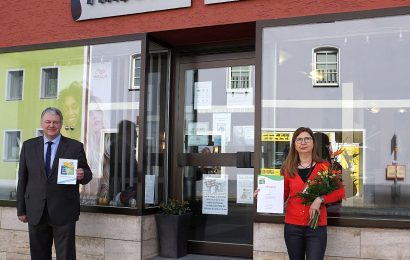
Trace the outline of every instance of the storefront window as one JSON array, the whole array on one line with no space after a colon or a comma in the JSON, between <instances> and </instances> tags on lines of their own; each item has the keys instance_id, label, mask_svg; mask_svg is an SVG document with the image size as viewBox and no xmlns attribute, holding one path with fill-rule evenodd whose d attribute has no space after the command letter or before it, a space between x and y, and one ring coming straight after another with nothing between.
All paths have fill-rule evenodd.
<instances>
[{"instance_id":1,"label":"storefront window","mask_svg":"<svg viewBox=\"0 0 410 260\"><path fill-rule=\"evenodd\" d=\"M127 42L96 45L90 46L89 85L87 100L87 117L85 137L86 151L89 164L93 173L93 180L87 185L82 187L81 194L82 204L121 207L136 208L137 157L138 132L139 128L138 123L140 91L130 91L130 76L132 68L133 55L141 53L141 41L131 41Z\"/></svg>"},{"instance_id":2,"label":"storefront window","mask_svg":"<svg viewBox=\"0 0 410 260\"><path fill-rule=\"evenodd\" d=\"M41 112L45 107L54 106L60 108L64 117L62 135L83 142L89 164L93 173L93 179L89 184L80 187L81 204L107 206L136 208L137 159L138 129L137 118L139 114L139 102L140 92L129 88L132 79L135 84L135 77L131 79L130 75L135 74L137 69L131 64L133 57L141 55L141 40L108 44L0 54L0 81L8 83L1 93L7 93L0 105L1 111L7 111L0 125L0 131L4 133L0 138L2 157L0 164L0 199L6 200L15 199L19 152L22 142L31 138L42 135L42 130L39 126ZM9 100L23 97L27 97L18 102L10 102Z\"/></svg>"},{"instance_id":3,"label":"storefront window","mask_svg":"<svg viewBox=\"0 0 410 260\"><path fill-rule=\"evenodd\" d=\"M169 83L170 67L170 51L166 48L154 42L149 41L148 46L149 51L147 57L148 63L146 68L147 82L147 86L145 94L145 137L143 149L144 153L145 197L144 202L145 208L155 207L165 199L168 192L168 154L169 148L168 144L169 134L169 103L170 87Z\"/></svg>"},{"instance_id":4,"label":"storefront window","mask_svg":"<svg viewBox=\"0 0 410 260\"><path fill-rule=\"evenodd\" d=\"M346 21L330 23L267 28L263 30L262 100L261 139L262 147L261 172L267 174L280 174L279 170L288 152L292 133L297 128L301 126L311 127L313 131L324 133L329 137L333 150L340 150L337 160L342 165L347 197L341 202L341 207L329 207L330 214L342 216L403 217L410 217L410 180L406 171L410 156L410 135L409 128L410 97L408 85L410 78L409 40L410 36L410 16L393 17ZM327 86L335 83L337 88L317 87L319 85ZM323 74L317 72L322 66L326 70ZM332 48L317 48L330 45Z\"/></svg>"},{"instance_id":5,"label":"storefront window","mask_svg":"<svg viewBox=\"0 0 410 260\"><path fill-rule=\"evenodd\" d=\"M44 108L51 106L59 107L62 111L64 116L63 126L61 131L63 135L78 140L82 140L81 135L83 116L83 100L84 56L87 47L72 47L66 48L0 54L0 82L7 82L7 84L0 84L0 93L4 93L0 101L0 109L3 113L0 125L0 143L3 149L0 149L2 161L0 161L0 200L15 200L19 153L23 142L31 138L42 135L40 127L40 115ZM42 93L46 94L55 96L51 99L43 99ZM10 100L19 100L18 102Z\"/></svg>"}]
</instances>

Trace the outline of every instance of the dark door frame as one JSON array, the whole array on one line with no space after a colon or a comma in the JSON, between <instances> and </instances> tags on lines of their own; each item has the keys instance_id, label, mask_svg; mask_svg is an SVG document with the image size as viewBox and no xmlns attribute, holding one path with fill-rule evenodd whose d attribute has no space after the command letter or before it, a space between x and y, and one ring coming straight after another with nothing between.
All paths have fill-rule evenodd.
<instances>
[{"instance_id":1,"label":"dark door frame","mask_svg":"<svg viewBox=\"0 0 410 260\"><path fill-rule=\"evenodd\" d=\"M184 129L185 79L185 71L189 69L201 69L245 65L256 65L255 51L238 52L198 55L199 54L188 55L182 54L178 51L174 51L173 73L174 77L173 84L171 91L171 113L173 120L170 120L171 124L170 147L170 157L169 178L170 184L169 195L174 198L183 199L183 185L182 172L184 166L224 166L233 166L245 168L253 168L253 153L235 153L213 154L202 155L198 154L186 154L182 153L183 149L184 137L183 133ZM253 245L247 245L191 241L189 244L189 251L193 253L218 255L248 257L252 257L253 253Z\"/></svg>"}]
</instances>

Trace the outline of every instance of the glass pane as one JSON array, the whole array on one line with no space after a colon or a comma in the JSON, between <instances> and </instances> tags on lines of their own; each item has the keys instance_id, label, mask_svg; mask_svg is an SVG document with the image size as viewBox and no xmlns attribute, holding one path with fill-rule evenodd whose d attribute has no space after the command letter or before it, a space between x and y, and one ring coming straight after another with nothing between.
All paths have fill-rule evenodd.
<instances>
[{"instance_id":1,"label":"glass pane","mask_svg":"<svg viewBox=\"0 0 410 260\"><path fill-rule=\"evenodd\" d=\"M57 91L58 73L58 69L56 68L49 68L47 69L43 69L43 86L44 97L50 98L51 97L56 97Z\"/></svg>"},{"instance_id":2,"label":"glass pane","mask_svg":"<svg viewBox=\"0 0 410 260\"><path fill-rule=\"evenodd\" d=\"M135 87L139 87L140 85L140 78L134 78L134 85Z\"/></svg>"},{"instance_id":3,"label":"glass pane","mask_svg":"<svg viewBox=\"0 0 410 260\"><path fill-rule=\"evenodd\" d=\"M65 136L84 142L81 131L87 127L82 118L84 95L83 96L84 61L85 47L80 47L60 48L31 51L4 53L0 54L0 82L7 82L7 97L21 100L15 105L4 99L0 103L0 111L8 111L2 115L3 123L0 127L0 132L4 133L6 131L14 132L18 128L20 143L38 136L41 111L47 106L58 107L63 111L64 123L61 133ZM16 175L18 171L18 162L19 148L15 135L9 139L3 134L0 138L0 142L10 148L7 154L3 152L3 158L13 158L12 162L0 160L0 199L15 199ZM53 67L61 69L59 77L60 91L57 99L42 100L42 69ZM24 89L24 98L23 95L23 77L24 85L29 87Z\"/></svg>"},{"instance_id":4,"label":"glass pane","mask_svg":"<svg viewBox=\"0 0 410 260\"><path fill-rule=\"evenodd\" d=\"M230 85L228 89L226 90L229 92L247 92L250 85L249 81L250 79L250 75L252 67L250 66L239 66L235 67L231 67L231 72Z\"/></svg>"},{"instance_id":5,"label":"glass pane","mask_svg":"<svg viewBox=\"0 0 410 260\"><path fill-rule=\"evenodd\" d=\"M233 167L220 167L216 168L208 167L185 167L184 174L184 196L185 200L189 200L193 213L193 220L190 231L189 240L226 243L247 244L252 244L253 226L253 169L240 169ZM217 194L221 203L214 209L215 202L211 199ZM192 172L196 172L196 179L189 178Z\"/></svg>"},{"instance_id":6,"label":"glass pane","mask_svg":"<svg viewBox=\"0 0 410 260\"><path fill-rule=\"evenodd\" d=\"M328 73L333 72L335 72L337 68L337 65L335 64L327 64L327 67L326 65Z\"/></svg>"},{"instance_id":7,"label":"glass pane","mask_svg":"<svg viewBox=\"0 0 410 260\"><path fill-rule=\"evenodd\" d=\"M13 100L17 100L22 99L23 81L23 72L24 71L21 70L17 71L9 71L8 74L8 98L6 99Z\"/></svg>"},{"instance_id":8,"label":"glass pane","mask_svg":"<svg viewBox=\"0 0 410 260\"><path fill-rule=\"evenodd\" d=\"M6 132L6 158L4 159L14 161L18 160L19 156L19 152L20 146L19 141L20 143L20 132Z\"/></svg>"},{"instance_id":9,"label":"glass pane","mask_svg":"<svg viewBox=\"0 0 410 260\"><path fill-rule=\"evenodd\" d=\"M150 207L158 205L165 197L167 193L168 153L168 127L165 123L168 119L168 104L167 100L168 92L168 82L167 82L169 70L168 64L169 55L167 50L156 44L150 42L150 50L155 46L155 51L149 54L149 64L147 69L148 73L147 76L148 82L146 92L146 108L147 110L145 128L144 164L145 184L145 207Z\"/></svg>"},{"instance_id":10,"label":"glass pane","mask_svg":"<svg viewBox=\"0 0 410 260\"><path fill-rule=\"evenodd\" d=\"M136 78L140 78L141 76L141 68L139 67L135 67L134 75Z\"/></svg>"},{"instance_id":11,"label":"glass pane","mask_svg":"<svg viewBox=\"0 0 410 260\"><path fill-rule=\"evenodd\" d=\"M254 81L249 82L252 87L248 93L232 93L226 91L227 73L228 67L218 68L187 70L185 76L184 153L218 154L223 153L235 153L239 151L254 151ZM253 169L240 169L232 167L186 167L183 172L184 190L184 199L189 201L193 210L194 216L192 228L190 235L191 240L229 243L252 244L253 202L252 196L253 190ZM232 85L241 87L240 78L235 81L232 78ZM220 199L221 204L215 208L215 200L215 193ZM250 68L250 73L254 75L254 66L244 66L240 68ZM237 86L234 82L238 82Z\"/></svg>"},{"instance_id":12,"label":"glass pane","mask_svg":"<svg viewBox=\"0 0 410 260\"><path fill-rule=\"evenodd\" d=\"M324 133L329 136L333 150L342 149L336 159L343 166L343 177L346 190L346 198L336 205L329 207L328 211L337 216L365 216L389 218L410 218L410 205L409 180L404 166L409 164L410 152L409 126L410 118L410 108L408 87L410 60L403 57L403 53L410 53L410 46L402 42L395 27L409 30L410 16L402 16L346 21L330 25L316 24L293 26L290 33L289 27L266 28L263 33L262 104L262 140L262 171L269 167L271 172L279 174L279 167L289 149L291 134L299 126L309 126L315 131ZM318 70L326 70L324 82L336 82L340 78L340 88L312 88L311 83L311 50L320 45L338 46L343 64L341 74L337 75L335 63L329 63L325 66L318 65ZM296 58L277 61L276 53L285 53ZM378 34L372 41L359 40L371 34ZM336 61L336 55L328 53L328 61ZM380 49L389 49L388 53L380 53ZM395 75L385 80L384 75ZM346 45L345 34L349 38ZM309 39L303 36L309 33Z\"/></svg>"},{"instance_id":13,"label":"glass pane","mask_svg":"<svg viewBox=\"0 0 410 260\"><path fill-rule=\"evenodd\" d=\"M332 63L336 63L337 61L337 54L335 53L328 53L327 58L327 62Z\"/></svg>"},{"instance_id":14,"label":"glass pane","mask_svg":"<svg viewBox=\"0 0 410 260\"><path fill-rule=\"evenodd\" d=\"M225 88L221 87L226 85L226 72L227 68L214 68L210 69L190 70L186 71L185 84L186 88L185 97L185 134L184 153L199 153L205 146L209 146L211 151L216 150L223 153L230 153L238 151L253 151L254 147L254 139L253 135L254 131L254 81L251 82L252 89L247 93L227 93ZM254 73L254 66L252 66L252 73Z\"/></svg>"},{"instance_id":15,"label":"glass pane","mask_svg":"<svg viewBox=\"0 0 410 260\"><path fill-rule=\"evenodd\" d=\"M141 41L136 41L96 45L90 46L92 55L90 59L90 77L88 103L88 121L86 135L86 151L89 164L93 172L93 180L87 185L81 187L81 200L83 204L93 205L123 207L136 207L137 156L138 131L139 127L138 123L140 91L128 91L129 79L129 70L131 61L130 56L141 51Z\"/></svg>"},{"instance_id":16,"label":"glass pane","mask_svg":"<svg viewBox=\"0 0 410 260\"><path fill-rule=\"evenodd\" d=\"M324 53L317 53L316 57L317 61L317 62L321 63L325 63L326 61L326 54Z\"/></svg>"}]
</instances>

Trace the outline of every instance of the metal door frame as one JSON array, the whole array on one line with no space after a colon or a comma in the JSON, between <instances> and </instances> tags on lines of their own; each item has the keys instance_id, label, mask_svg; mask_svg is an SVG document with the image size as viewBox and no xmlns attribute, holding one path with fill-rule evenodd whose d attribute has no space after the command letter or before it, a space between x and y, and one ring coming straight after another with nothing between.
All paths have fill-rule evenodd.
<instances>
[{"instance_id":1,"label":"metal door frame","mask_svg":"<svg viewBox=\"0 0 410 260\"><path fill-rule=\"evenodd\" d=\"M181 133L184 129L185 81L185 71L191 69L202 69L223 67L251 65L256 66L255 52L230 53L203 55L194 55L182 57L177 55L174 61L174 72L175 78L171 97L172 101L171 112L174 118L171 128L172 132L171 136L170 163L170 197L181 199L183 198L183 180L182 175L183 167L188 166L230 166L246 168L253 168L254 162L253 153L246 152L215 154L202 154L182 153L184 141L184 137ZM189 241L189 251L194 253L247 257L252 257L253 253L253 245L234 244L211 242L205 242ZM256 119L256 109L255 111L255 121Z\"/></svg>"}]
</instances>

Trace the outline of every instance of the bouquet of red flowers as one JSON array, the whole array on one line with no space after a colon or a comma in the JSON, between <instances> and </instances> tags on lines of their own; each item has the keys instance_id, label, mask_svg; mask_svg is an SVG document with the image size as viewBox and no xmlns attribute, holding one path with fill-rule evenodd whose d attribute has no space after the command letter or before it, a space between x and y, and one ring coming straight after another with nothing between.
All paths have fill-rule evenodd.
<instances>
[{"instance_id":1,"label":"bouquet of red flowers","mask_svg":"<svg viewBox=\"0 0 410 260\"><path fill-rule=\"evenodd\" d=\"M334 163L329 166L323 166L313 180L308 180L305 188L302 192L297 194L296 196L302 198L304 205L311 205L316 198L330 193L335 190L339 189L342 184L342 180L341 175L342 171L339 163ZM313 218L311 218L309 222L309 226L314 229L318 228L319 212L316 212Z\"/></svg>"}]
</instances>

